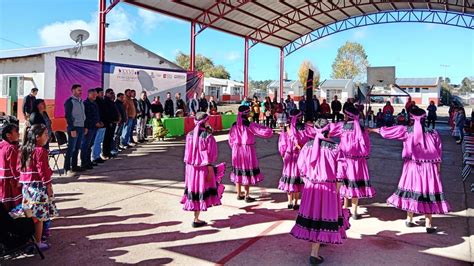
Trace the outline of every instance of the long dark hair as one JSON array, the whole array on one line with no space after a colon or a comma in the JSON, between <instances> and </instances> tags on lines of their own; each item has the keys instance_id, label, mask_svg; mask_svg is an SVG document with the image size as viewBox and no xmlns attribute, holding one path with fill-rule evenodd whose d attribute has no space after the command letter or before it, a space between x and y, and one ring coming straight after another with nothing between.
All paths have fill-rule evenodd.
<instances>
[{"instance_id":1,"label":"long dark hair","mask_svg":"<svg viewBox=\"0 0 474 266\"><path fill-rule=\"evenodd\" d=\"M37 137L41 136L47 129L45 125L43 124L36 124L32 126L31 127L25 135L23 141L23 143L20 148L20 166L22 171L26 170L27 166L29 163L36 146L36 141Z\"/></svg>"},{"instance_id":2,"label":"long dark hair","mask_svg":"<svg viewBox=\"0 0 474 266\"><path fill-rule=\"evenodd\" d=\"M34 102L33 106L32 113L37 113L41 115L47 115L45 116L49 117L47 114L46 110L45 109L44 113L40 113L39 108L38 110L38 105L42 104L43 102L44 104L44 100L42 99L36 99Z\"/></svg>"}]
</instances>

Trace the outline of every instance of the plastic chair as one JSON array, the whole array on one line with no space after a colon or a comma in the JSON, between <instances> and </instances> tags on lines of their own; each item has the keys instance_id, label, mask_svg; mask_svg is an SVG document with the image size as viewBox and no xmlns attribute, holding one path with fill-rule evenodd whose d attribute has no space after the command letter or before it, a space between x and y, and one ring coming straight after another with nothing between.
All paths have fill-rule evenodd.
<instances>
[{"instance_id":1,"label":"plastic chair","mask_svg":"<svg viewBox=\"0 0 474 266\"><path fill-rule=\"evenodd\" d=\"M54 160L54 164L53 169L57 170L60 176L61 176L61 172L58 163L58 159L60 158L61 154L65 160L65 155L67 151L67 142L68 144L67 134L63 131L54 131L54 136L56 140L58 147L57 149L50 150L49 153L49 158L51 158Z\"/></svg>"}]
</instances>

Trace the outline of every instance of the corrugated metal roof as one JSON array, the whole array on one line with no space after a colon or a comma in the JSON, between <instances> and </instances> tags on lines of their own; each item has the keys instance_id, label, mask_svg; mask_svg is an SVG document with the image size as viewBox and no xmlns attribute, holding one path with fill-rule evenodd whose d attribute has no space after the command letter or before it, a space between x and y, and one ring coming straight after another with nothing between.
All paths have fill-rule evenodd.
<instances>
[{"instance_id":1,"label":"corrugated metal roof","mask_svg":"<svg viewBox=\"0 0 474 266\"><path fill-rule=\"evenodd\" d=\"M266 44L278 47L284 47L305 34L330 24L363 14L369 14L397 10L431 10L448 11L470 14L474 14L474 7L467 1L441 1L437 0L423 1L376 0L348 1L286 0L285 1L265 0L218 1L214 0L181 0L177 1L161 0L121 0L127 3L191 22L192 21L228 33L242 37L246 37Z\"/></svg>"},{"instance_id":2,"label":"corrugated metal roof","mask_svg":"<svg viewBox=\"0 0 474 266\"><path fill-rule=\"evenodd\" d=\"M396 78L396 84L399 86L405 87L408 86L437 86L439 79L440 78L433 77L431 78Z\"/></svg>"},{"instance_id":3,"label":"corrugated metal roof","mask_svg":"<svg viewBox=\"0 0 474 266\"><path fill-rule=\"evenodd\" d=\"M329 79L324 81L320 84L320 88L344 88L353 80L349 79Z\"/></svg>"},{"instance_id":4,"label":"corrugated metal roof","mask_svg":"<svg viewBox=\"0 0 474 266\"><path fill-rule=\"evenodd\" d=\"M27 48L7 50L0 50L0 59L23 57L38 55L70 49L75 47L75 45L65 45L61 46L53 46L39 47ZM124 40L119 40L109 41L106 43L112 43L130 41L131 40ZM82 46L86 47L91 46L95 46L98 44L93 43L91 44L85 44Z\"/></svg>"}]
</instances>

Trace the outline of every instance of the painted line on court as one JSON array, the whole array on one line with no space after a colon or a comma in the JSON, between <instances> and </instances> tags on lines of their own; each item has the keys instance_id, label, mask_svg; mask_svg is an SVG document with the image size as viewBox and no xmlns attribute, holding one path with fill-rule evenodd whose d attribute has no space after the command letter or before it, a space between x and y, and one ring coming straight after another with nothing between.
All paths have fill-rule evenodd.
<instances>
[{"instance_id":1,"label":"painted line on court","mask_svg":"<svg viewBox=\"0 0 474 266\"><path fill-rule=\"evenodd\" d=\"M223 265L228 262L235 257L240 254L245 250L262 238L264 237L273 230L280 225L284 221L277 221L270 226L255 237L251 238L236 249L224 257L215 264L216 265Z\"/></svg>"}]
</instances>

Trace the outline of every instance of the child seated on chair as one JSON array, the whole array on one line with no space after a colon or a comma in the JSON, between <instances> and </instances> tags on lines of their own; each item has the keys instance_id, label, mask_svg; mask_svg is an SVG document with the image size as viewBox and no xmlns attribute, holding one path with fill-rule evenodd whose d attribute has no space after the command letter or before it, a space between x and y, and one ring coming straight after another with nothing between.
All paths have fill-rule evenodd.
<instances>
[{"instance_id":1,"label":"child seated on chair","mask_svg":"<svg viewBox=\"0 0 474 266\"><path fill-rule=\"evenodd\" d=\"M157 140L161 140L160 139L164 140L164 137L168 134L168 130L164 127L163 121L161 119L161 113L155 113L155 117L152 120L153 134L153 138Z\"/></svg>"}]
</instances>

